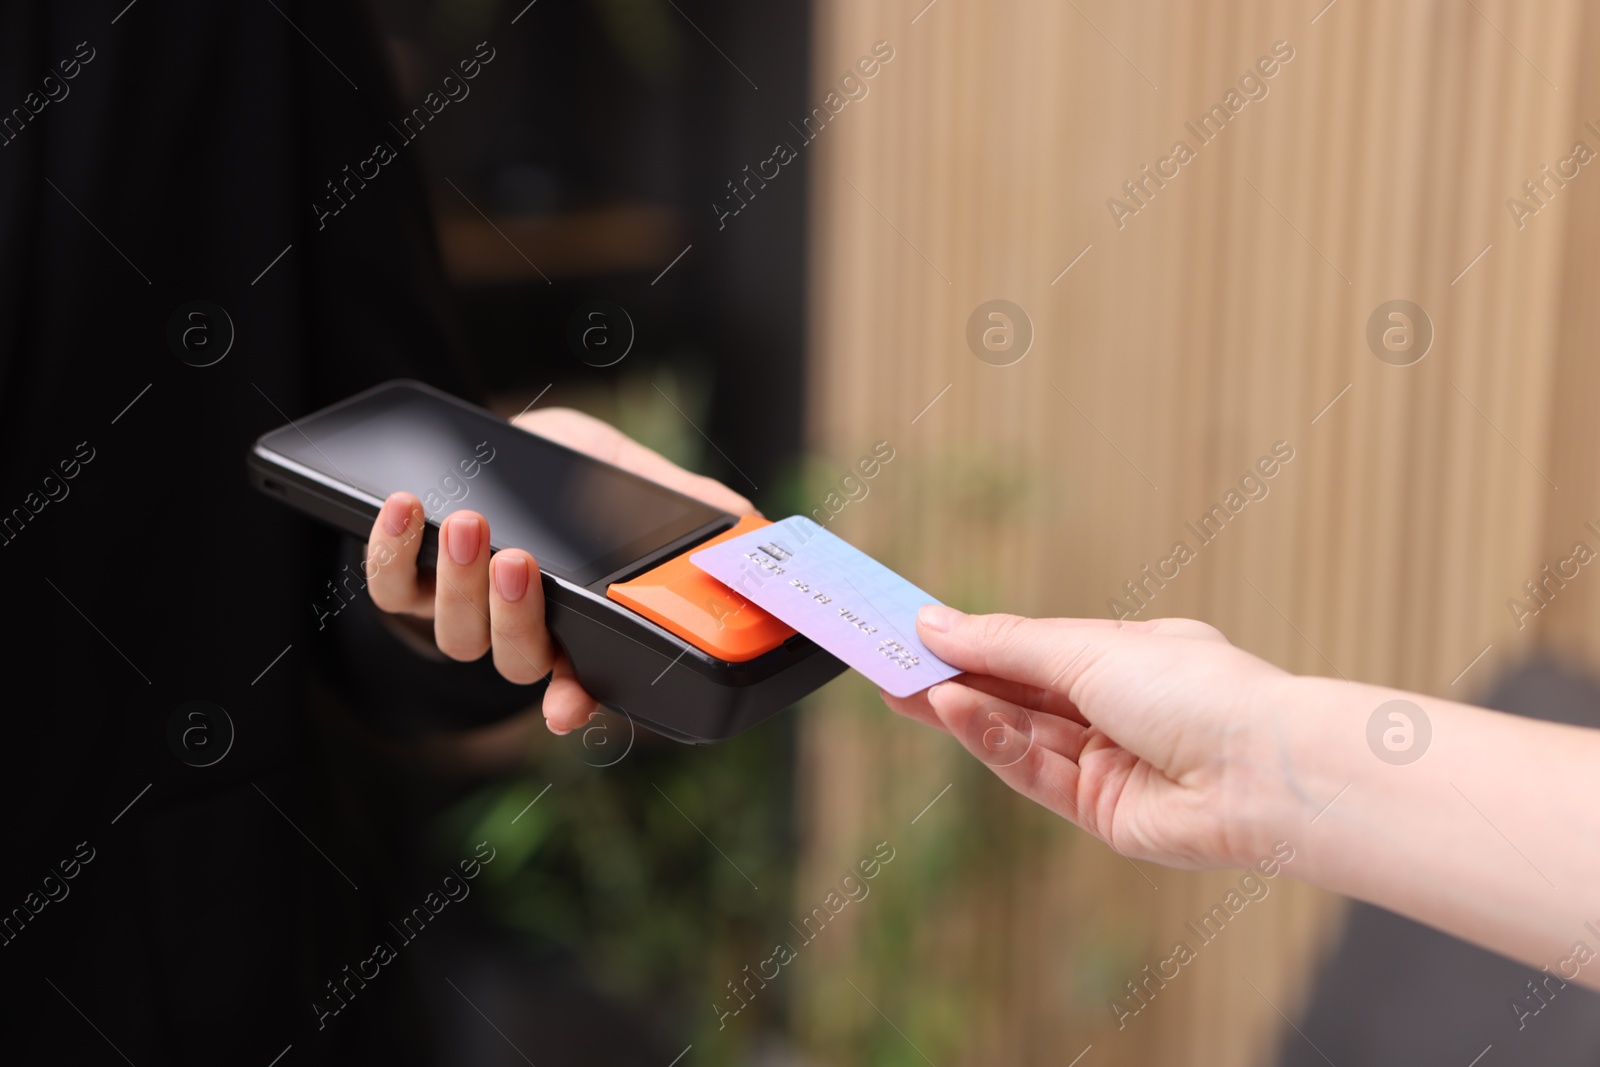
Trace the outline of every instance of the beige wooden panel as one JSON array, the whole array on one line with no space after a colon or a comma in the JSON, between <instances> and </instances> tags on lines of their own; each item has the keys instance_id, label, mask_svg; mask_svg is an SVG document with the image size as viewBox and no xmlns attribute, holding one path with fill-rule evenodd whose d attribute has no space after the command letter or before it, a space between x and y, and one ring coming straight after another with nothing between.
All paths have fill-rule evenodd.
<instances>
[{"instance_id":1,"label":"beige wooden panel","mask_svg":"<svg viewBox=\"0 0 1600 1067\"><path fill-rule=\"evenodd\" d=\"M1576 1L1374 2L1059 3L1042 0L821 0L817 18L817 104L846 68L886 39L896 55L808 148L812 169L811 444L840 471L884 438L897 456L833 527L952 602L971 609L1100 616L1146 564L1153 564L1280 439L1294 446L1294 460L1154 597L1144 616L1197 615L1279 665L1470 698L1505 664L1544 646L1593 660L1600 623L1600 580L1584 572L1522 631L1504 602L1570 547L1600 515L1594 242L1600 226L1600 164L1587 167L1519 230L1504 203L1581 138L1600 151L1579 102L1594 98L1597 18ZM919 1062L910 1041L936 1063L1065 1063L1093 1043L1087 1064L1261 1064L1304 999L1310 969L1337 926L1338 901L1282 879L1119 1033L1107 1002L1238 881L1238 872L1180 873L1131 864L1002 790L949 740L883 713L869 687L846 679L826 690L803 725L801 909L879 839L899 850L877 890L802 954L797 1034L825 1063ZM1105 203L1170 145L1280 39L1296 53L1243 111L1118 229ZM963 339L969 314L992 297L1023 306L1037 331L1032 351L1012 367L980 363ZM1364 340L1369 314L1395 297L1417 301L1434 323L1433 350L1410 368L1380 363Z\"/></svg>"}]
</instances>

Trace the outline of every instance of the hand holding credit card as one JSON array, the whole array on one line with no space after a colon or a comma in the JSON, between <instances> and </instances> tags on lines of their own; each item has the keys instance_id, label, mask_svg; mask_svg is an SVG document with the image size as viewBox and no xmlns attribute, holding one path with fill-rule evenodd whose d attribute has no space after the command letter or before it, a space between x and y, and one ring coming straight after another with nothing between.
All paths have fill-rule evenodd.
<instances>
[{"instance_id":1,"label":"hand holding credit card","mask_svg":"<svg viewBox=\"0 0 1600 1067\"><path fill-rule=\"evenodd\" d=\"M689 562L809 638L894 696L906 697L961 673L932 654L916 636L915 623L920 606L938 601L920 588L804 516L794 516L691 554Z\"/></svg>"}]
</instances>

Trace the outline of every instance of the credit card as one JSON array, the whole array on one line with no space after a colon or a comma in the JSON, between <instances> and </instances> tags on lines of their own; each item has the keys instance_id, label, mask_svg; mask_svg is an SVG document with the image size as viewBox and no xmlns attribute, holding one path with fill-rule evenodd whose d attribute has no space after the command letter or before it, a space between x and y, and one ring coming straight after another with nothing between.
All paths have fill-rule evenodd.
<instances>
[{"instance_id":1,"label":"credit card","mask_svg":"<svg viewBox=\"0 0 1600 1067\"><path fill-rule=\"evenodd\" d=\"M917 609L937 599L803 515L791 517L691 554L689 562L806 636L894 696L909 696L961 672L934 656L915 635Z\"/></svg>"}]
</instances>

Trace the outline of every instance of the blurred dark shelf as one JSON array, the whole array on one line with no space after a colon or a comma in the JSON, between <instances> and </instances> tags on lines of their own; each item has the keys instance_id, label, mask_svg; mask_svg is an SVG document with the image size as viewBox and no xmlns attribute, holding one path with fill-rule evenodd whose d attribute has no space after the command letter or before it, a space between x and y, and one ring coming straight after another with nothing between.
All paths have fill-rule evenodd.
<instances>
[{"instance_id":1,"label":"blurred dark shelf","mask_svg":"<svg viewBox=\"0 0 1600 1067\"><path fill-rule=\"evenodd\" d=\"M677 211L656 204L623 204L547 216L501 216L489 221L476 213L439 212L440 241L448 277L457 284L468 286L545 281L540 272L551 278L591 276L664 268L684 247L686 229Z\"/></svg>"}]
</instances>

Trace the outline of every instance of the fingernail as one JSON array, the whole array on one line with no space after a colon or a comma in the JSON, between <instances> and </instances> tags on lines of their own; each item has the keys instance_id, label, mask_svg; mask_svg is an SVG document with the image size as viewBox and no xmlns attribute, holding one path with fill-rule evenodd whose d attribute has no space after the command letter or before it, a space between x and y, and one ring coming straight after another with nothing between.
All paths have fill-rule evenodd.
<instances>
[{"instance_id":1,"label":"fingernail","mask_svg":"<svg viewBox=\"0 0 1600 1067\"><path fill-rule=\"evenodd\" d=\"M385 502L381 510L382 526L390 536L399 536L404 533L407 516L407 512L402 495L397 493L389 497Z\"/></svg>"},{"instance_id":2,"label":"fingernail","mask_svg":"<svg viewBox=\"0 0 1600 1067\"><path fill-rule=\"evenodd\" d=\"M918 622L920 626L936 632L948 632L963 617L963 613L957 610L941 604L927 604L918 611Z\"/></svg>"},{"instance_id":3,"label":"fingernail","mask_svg":"<svg viewBox=\"0 0 1600 1067\"><path fill-rule=\"evenodd\" d=\"M480 519L475 515L456 515L448 524L449 528L446 535L448 552L452 560L459 566L471 565L479 555L481 531Z\"/></svg>"},{"instance_id":4,"label":"fingernail","mask_svg":"<svg viewBox=\"0 0 1600 1067\"><path fill-rule=\"evenodd\" d=\"M513 603L520 601L527 591L529 580L527 560L519 555L506 555L502 553L492 558L491 565L495 587L499 596L504 602Z\"/></svg>"}]
</instances>

